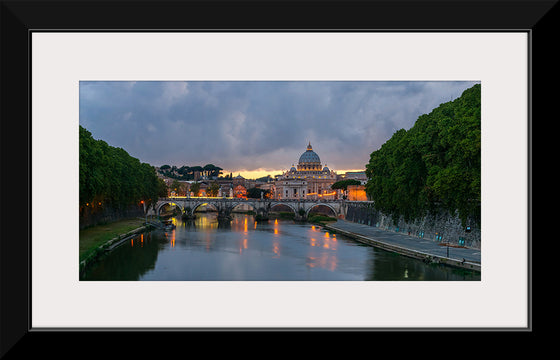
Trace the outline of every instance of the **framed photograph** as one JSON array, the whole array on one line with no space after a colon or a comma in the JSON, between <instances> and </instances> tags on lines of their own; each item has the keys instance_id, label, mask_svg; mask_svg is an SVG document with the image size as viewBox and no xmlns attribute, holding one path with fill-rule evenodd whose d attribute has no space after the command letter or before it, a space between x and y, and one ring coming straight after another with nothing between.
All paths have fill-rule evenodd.
<instances>
[{"instance_id":1,"label":"framed photograph","mask_svg":"<svg viewBox=\"0 0 560 360\"><path fill-rule=\"evenodd\" d=\"M431 2L398 0L390 2L220 2L74 2L2 2L2 149L3 179L2 266L2 354L27 353L28 343L47 334L122 331L374 331L378 332L469 331L501 331L532 332L532 123L534 103L549 107L552 95L534 86L535 73L548 76L554 62L546 40L557 34L555 1ZM368 187L380 172L381 158L410 170L417 164L402 157L413 145L432 149L420 155L427 183L398 200L444 195L450 200L463 188L477 188L479 220L458 222L461 234L454 236L398 222L415 211L403 207L391 218L363 215L356 202L387 210L397 205ZM85 272L94 251L86 248L82 228L121 216L102 208L123 199L104 186L103 197L85 191L81 179L93 169L101 155L127 162L127 184L143 174L154 184L132 200L132 216L161 229L159 237L128 234L103 245L103 253L113 246L123 253ZM472 180L464 165L455 165L455 182L468 185L449 188L437 172L442 165L431 158L444 141L409 135L417 119L431 117L443 124L447 111L478 119L477 143L456 128L444 131L457 159L478 146L478 177ZM339 220L438 245L443 253L413 260L423 264L396 262L390 255L358 253L372 244L345 248L341 238L358 230L333 226ZM274 220L271 214L292 218L317 218L319 231L310 223L304 249L289 244L291 233L304 231ZM475 266L475 273L436 272L433 262L451 262L450 252L468 250L452 266ZM111 179L121 194L135 192L118 183L121 166L113 165L99 184ZM216 229L224 218L231 227L223 244ZM375 152L391 139L395 153ZM332 184L352 179L357 183L338 188ZM124 268L121 256L137 260ZM200 222L186 226L196 211ZM90 160L83 156L85 141L89 147ZM143 163L158 174L145 175ZM166 188L159 194L157 176Z\"/></svg>"}]
</instances>

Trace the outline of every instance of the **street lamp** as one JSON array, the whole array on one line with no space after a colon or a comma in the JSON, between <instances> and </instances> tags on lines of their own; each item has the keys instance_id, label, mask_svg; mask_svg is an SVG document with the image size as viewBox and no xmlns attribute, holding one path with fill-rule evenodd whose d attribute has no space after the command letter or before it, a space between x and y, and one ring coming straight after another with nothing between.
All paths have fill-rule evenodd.
<instances>
[{"instance_id":1,"label":"street lamp","mask_svg":"<svg viewBox=\"0 0 560 360\"><path fill-rule=\"evenodd\" d=\"M145 223L147 223L147 216L146 205L144 201L145 200L141 200L141 204L143 205L143 209L145 214Z\"/></svg>"}]
</instances>

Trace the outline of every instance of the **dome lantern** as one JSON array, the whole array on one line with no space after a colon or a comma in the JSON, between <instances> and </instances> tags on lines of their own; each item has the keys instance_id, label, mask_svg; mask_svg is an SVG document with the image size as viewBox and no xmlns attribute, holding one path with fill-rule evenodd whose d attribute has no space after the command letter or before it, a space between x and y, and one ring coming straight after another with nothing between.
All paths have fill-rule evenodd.
<instances>
[{"instance_id":1,"label":"dome lantern","mask_svg":"<svg viewBox=\"0 0 560 360\"><path fill-rule=\"evenodd\" d=\"M321 162L319 156L314 152L309 141L306 151L300 156L299 161L297 167L298 171L321 171L322 167L321 166Z\"/></svg>"}]
</instances>

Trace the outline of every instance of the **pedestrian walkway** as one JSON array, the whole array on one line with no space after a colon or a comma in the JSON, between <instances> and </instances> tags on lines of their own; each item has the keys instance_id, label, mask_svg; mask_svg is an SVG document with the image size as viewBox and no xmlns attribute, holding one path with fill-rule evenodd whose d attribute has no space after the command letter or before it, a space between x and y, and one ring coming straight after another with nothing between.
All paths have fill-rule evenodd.
<instances>
[{"instance_id":1,"label":"pedestrian walkway","mask_svg":"<svg viewBox=\"0 0 560 360\"><path fill-rule=\"evenodd\" d=\"M353 238L361 242L383 249L419 259L428 262L435 262L477 271L481 271L481 254L480 249L474 249L450 246L434 241L385 230L367 225L355 223L343 220L338 220L337 222L326 225L324 227L331 230Z\"/></svg>"}]
</instances>

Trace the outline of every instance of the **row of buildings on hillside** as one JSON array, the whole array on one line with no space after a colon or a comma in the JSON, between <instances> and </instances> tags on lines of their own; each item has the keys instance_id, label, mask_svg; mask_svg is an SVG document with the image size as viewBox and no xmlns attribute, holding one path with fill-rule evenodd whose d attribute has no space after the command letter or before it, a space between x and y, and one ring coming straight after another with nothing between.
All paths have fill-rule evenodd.
<instances>
[{"instance_id":1,"label":"row of buildings on hillside","mask_svg":"<svg viewBox=\"0 0 560 360\"><path fill-rule=\"evenodd\" d=\"M212 180L190 181L178 181L166 178L159 174L169 186L180 184L180 188L169 187L169 196L197 196L191 191L194 183L198 183L199 191L198 196L204 197L217 191L217 197L247 197L248 190L255 188L263 190L262 195L266 193L268 198L281 199L317 199L332 200L345 198L349 200L360 201L367 200L364 184L368 181L365 172L347 172L343 174L339 174L322 164L319 156L309 143L305 151L300 157L298 163L280 175L265 178L260 181L246 179L239 175L235 177ZM330 188L334 183L345 179L353 179L361 181L361 185L349 185L347 191Z\"/></svg>"}]
</instances>

